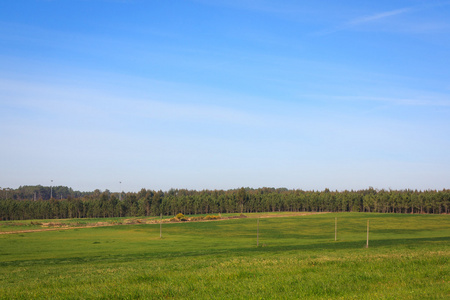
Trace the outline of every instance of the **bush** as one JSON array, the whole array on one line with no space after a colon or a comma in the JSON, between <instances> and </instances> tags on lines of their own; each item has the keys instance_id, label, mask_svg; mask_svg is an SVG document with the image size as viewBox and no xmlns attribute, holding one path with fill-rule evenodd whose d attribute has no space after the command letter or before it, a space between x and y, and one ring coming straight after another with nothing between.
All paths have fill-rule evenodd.
<instances>
[{"instance_id":1,"label":"bush","mask_svg":"<svg viewBox=\"0 0 450 300\"><path fill-rule=\"evenodd\" d=\"M184 218L186 217L181 213L180 213L178 214L177 214L175 218L178 218L176 219L180 220Z\"/></svg>"}]
</instances>

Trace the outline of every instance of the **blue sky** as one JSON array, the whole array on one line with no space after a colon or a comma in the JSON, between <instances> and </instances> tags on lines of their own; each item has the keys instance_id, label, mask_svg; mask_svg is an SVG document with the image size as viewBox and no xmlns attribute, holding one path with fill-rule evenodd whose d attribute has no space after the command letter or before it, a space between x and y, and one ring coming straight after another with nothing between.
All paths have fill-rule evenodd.
<instances>
[{"instance_id":1,"label":"blue sky","mask_svg":"<svg viewBox=\"0 0 450 300\"><path fill-rule=\"evenodd\" d=\"M308 190L382 188L442 189L450 187L450 1L252 1L248 0L118 1L81 1L1 1L0 7L0 187L17 187L21 185L64 185L80 190L137 191L142 188L167 190L171 188L206 189L226 189L242 187L284 187Z\"/></svg>"}]
</instances>

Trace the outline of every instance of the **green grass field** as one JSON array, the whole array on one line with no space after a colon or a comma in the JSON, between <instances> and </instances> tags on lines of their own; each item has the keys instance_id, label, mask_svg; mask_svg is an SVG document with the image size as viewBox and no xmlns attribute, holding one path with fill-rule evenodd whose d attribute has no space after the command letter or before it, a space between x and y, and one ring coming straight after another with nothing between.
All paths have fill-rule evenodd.
<instances>
[{"instance_id":1,"label":"green grass field","mask_svg":"<svg viewBox=\"0 0 450 300\"><path fill-rule=\"evenodd\" d=\"M228 299L296 299L300 298L349 299L450 299L450 215L418 215L342 213L287 217L261 218L259 222L259 247L256 247L257 219L251 218L201 222L163 224L163 240L159 236L159 224L145 224L59 230L27 233L0 234L0 299ZM5 221L0 223L3 232L16 228L29 227L24 221L17 226ZM369 248L365 248L367 219L371 219ZM335 217L338 217L338 240L335 241ZM71 220L74 224L80 220Z\"/></svg>"}]
</instances>

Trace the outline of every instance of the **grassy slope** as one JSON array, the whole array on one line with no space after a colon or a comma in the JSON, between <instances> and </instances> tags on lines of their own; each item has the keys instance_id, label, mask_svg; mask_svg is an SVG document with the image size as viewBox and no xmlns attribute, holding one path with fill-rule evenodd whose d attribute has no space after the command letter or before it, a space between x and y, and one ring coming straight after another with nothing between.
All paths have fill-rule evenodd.
<instances>
[{"instance_id":1,"label":"grassy slope","mask_svg":"<svg viewBox=\"0 0 450 300\"><path fill-rule=\"evenodd\" d=\"M256 219L244 219L193 223L163 224L163 239L159 239L159 225L133 225L0 235L0 299L22 298L68 298L77 299L96 298L111 299L118 298L233 298L237 299L260 298L346 298L402 299L448 298L450 294L450 217L446 215L353 214L348 213L279 218L263 218L260 222L260 247L256 248ZM364 248L367 218L370 218L370 249ZM334 241L334 217L338 216L338 242Z\"/></svg>"}]
</instances>

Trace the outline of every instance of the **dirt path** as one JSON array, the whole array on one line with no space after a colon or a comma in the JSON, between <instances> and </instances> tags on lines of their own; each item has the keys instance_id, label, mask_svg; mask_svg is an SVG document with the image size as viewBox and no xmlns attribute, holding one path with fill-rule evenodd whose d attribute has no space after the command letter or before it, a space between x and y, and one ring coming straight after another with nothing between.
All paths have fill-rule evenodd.
<instances>
[{"instance_id":1,"label":"dirt path","mask_svg":"<svg viewBox=\"0 0 450 300\"><path fill-rule=\"evenodd\" d=\"M36 232L51 231L64 230L73 229L90 228L97 227L116 226L115 224L110 224L108 225L98 225L86 226L76 227L72 227L66 226L68 227L47 228L35 229L28 230L10 231L5 231L0 232L0 236L2 234L7 234L26 233Z\"/></svg>"},{"instance_id":2,"label":"dirt path","mask_svg":"<svg viewBox=\"0 0 450 300\"><path fill-rule=\"evenodd\" d=\"M79 226L65 226L50 228L45 228L25 230L9 231L0 231L0 235L5 234L12 234L27 233L49 231L54 231L74 229L91 228L97 227L118 226L130 225L149 224L156 224L160 223L156 220L153 220L145 222L139 223L112 224L105 222L99 222L93 225ZM257 213L249 215L246 215L246 218L272 218L285 217L304 216L316 214L324 214L329 212L293 212L291 213ZM188 221L191 222L219 221L235 219L237 217L224 217L220 219L208 220ZM169 221L169 219L164 219L162 223L178 223L179 221L175 222Z\"/></svg>"}]
</instances>

